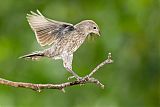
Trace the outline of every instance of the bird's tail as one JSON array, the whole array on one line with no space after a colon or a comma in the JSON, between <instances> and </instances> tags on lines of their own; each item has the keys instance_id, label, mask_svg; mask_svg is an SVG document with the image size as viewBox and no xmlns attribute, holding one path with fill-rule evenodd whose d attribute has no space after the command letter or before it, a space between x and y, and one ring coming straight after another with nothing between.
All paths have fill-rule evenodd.
<instances>
[{"instance_id":1,"label":"bird's tail","mask_svg":"<svg viewBox=\"0 0 160 107\"><path fill-rule=\"evenodd\" d=\"M40 58L45 56L44 52L40 51L37 51L30 54L27 54L20 57L18 58L22 58L35 60L41 59Z\"/></svg>"}]
</instances>

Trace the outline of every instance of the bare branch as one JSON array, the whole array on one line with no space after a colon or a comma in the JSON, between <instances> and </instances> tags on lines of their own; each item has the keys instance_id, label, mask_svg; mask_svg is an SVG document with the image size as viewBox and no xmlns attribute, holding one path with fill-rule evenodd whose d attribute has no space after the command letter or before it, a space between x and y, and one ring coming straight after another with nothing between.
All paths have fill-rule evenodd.
<instances>
[{"instance_id":1,"label":"bare branch","mask_svg":"<svg viewBox=\"0 0 160 107\"><path fill-rule=\"evenodd\" d=\"M41 92L43 88L44 89L58 89L62 91L63 92L65 92L64 88L76 85L79 85L89 83L95 83L96 85L102 87L100 88L104 88L104 85L103 84L99 82L100 81L92 77L91 76L95 73L96 73L97 70L102 67L106 64L110 64L113 63L113 60L111 60L111 53L109 53L108 56L108 58L97 66L97 67L92 70L90 74L84 77L80 80L78 80L71 82L67 82L59 84L37 84L29 83L19 82L15 82L0 78L0 84L14 87L18 87L31 89L36 91Z\"/></svg>"},{"instance_id":2,"label":"bare branch","mask_svg":"<svg viewBox=\"0 0 160 107\"><path fill-rule=\"evenodd\" d=\"M108 59L99 64L97 67L93 69L91 73L90 72L89 77L91 77L98 69L102 67L106 64L110 64L114 62L113 61L111 58L111 53L108 53Z\"/></svg>"}]
</instances>

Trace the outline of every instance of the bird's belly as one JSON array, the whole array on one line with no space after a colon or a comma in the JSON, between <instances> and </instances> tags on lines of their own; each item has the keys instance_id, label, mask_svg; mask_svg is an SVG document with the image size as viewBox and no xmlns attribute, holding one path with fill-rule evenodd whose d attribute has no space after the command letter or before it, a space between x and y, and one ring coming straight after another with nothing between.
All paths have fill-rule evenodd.
<instances>
[{"instance_id":1,"label":"bird's belly","mask_svg":"<svg viewBox=\"0 0 160 107\"><path fill-rule=\"evenodd\" d=\"M57 60L60 59L62 58L60 56L55 56L51 58Z\"/></svg>"}]
</instances>

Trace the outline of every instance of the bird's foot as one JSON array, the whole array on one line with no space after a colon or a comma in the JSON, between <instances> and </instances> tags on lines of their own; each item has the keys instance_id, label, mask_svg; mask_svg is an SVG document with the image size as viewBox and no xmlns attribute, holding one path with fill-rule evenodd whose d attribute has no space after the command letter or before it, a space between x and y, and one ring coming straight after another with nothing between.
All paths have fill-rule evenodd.
<instances>
[{"instance_id":1,"label":"bird's foot","mask_svg":"<svg viewBox=\"0 0 160 107\"><path fill-rule=\"evenodd\" d=\"M70 76L69 75L68 80L70 80L76 77L74 76Z\"/></svg>"},{"instance_id":2,"label":"bird's foot","mask_svg":"<svg viewBox=\"0 0 160 107\"><path fill-rule=\"evenodd\" d=\"M76 81L80 81L84 78L82 77L81 77L77 76L79 77L71 76L67 78L69 79L67 80L73 79L74 78L78 80Z\"/></svg>"},{"instance_id":3,"label":"bird's foot","mask_svg":"<svg viewBox=\"0 0 160 107\"><path fill-rule=\"evenodd\" d=\"M86 77L81 77L77 76L79 77L75 76L72 76L68 77L68 81L69 80L74 78L78 80L76 81L88 80L92 77L89 77L89 75L84 76Z\"/></svg>"},{"instance_id":4,"label":"bird's foot","mask_svg":"<svg viewBox=\"0 0 160 107\"><path fill-rule=\"evenodd\" d=\"M89 77L91 76L87 75L83 77L78 77L80 76L76 77L78 76L72 76L68 77L68 81L69 80L74 78L77 79L78 82L80 82L80 86L84 85L86 82L93 83L94 83L99 86L103 89L104 89L104 85L97 79L93 78L95 77Z\"/></svg>"}]
</instances>

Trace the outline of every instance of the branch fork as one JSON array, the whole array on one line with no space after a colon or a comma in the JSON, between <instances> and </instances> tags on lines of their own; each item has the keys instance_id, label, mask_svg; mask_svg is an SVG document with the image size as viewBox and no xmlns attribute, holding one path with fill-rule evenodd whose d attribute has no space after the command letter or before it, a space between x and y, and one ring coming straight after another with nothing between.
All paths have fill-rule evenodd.
<instances>
[{"instance_id":1,"label":"branch fork","mask_svg":"<svg viewBox=\"0 0 160 107\"><path fill-rule=\"evenodd\" d=\"M91 72L91 73L87 75L84 77L81 78L83 79L72 81L74 82L67 82L59 84L35 84L31 83L17 82L12 81L1 78L0 79L0 84L14 87L28 88L38 92L41 92L43 88L44 89L57 89L63 91L61 92L65 92L64 88L76 85L80 85L88 83L95 83L95 84L103 89L104 87L104 86L99 80L94 78L93 76L92 78L93 74L94 74L102 67L106 64L110 64L114 62L113 61L111 58L111 53L108 53L108 56L106 60L105 60L94 68Z\"/></svg>"}]
</instances>

